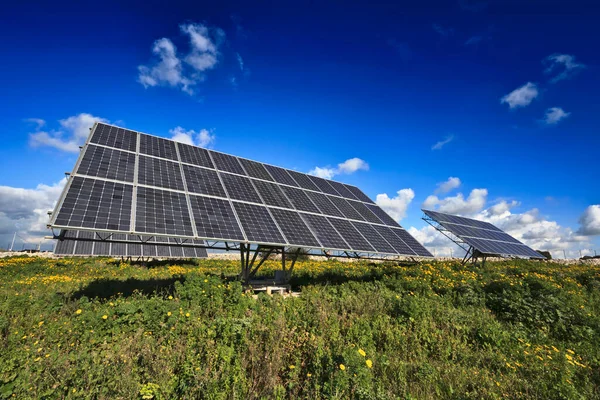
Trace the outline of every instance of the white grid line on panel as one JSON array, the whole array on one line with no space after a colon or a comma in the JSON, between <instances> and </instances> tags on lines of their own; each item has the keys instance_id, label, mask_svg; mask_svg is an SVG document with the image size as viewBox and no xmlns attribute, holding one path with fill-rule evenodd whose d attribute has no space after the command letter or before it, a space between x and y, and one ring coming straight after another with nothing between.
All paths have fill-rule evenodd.
<instances>
[{"instance_id":1,"label":"white grid line on panel","mask_svg":"<svg viewBox=\"0 0 600 400\"><path fill-rule=\"evenodd\" d=\"M229 203L233 213L239 226L246 243L248 243L248 239L245 231L238 216L234 206L233 205L232 200L229 194L221 176L221 171L217 169L216 169L215 170L217 174L217 175L227 197L226 199ZM212 156L211 151L208 151L209 157L214 166L216 167L216 164Z\"/></svg>"},{"instance_id":2,"label":"white grid line on panel","mask_svg":"<svg viewBox=\"0 0 600 400\"><path fill-rule=\"evenodd\" d=\"M131 219L131 227L130 231L133 232L135 231L135 227L137 206L137 187L138 183L139 163L140 134L136 132L136 148L135 159L134 174L133 191L132 196Z\"/></svg>"},{"instance_id":3,"label":"white grid line on panel","mask_svg":"<svg viewBox=\"0 0 600 400\"><path fill-rule=\"evenodd\" d=\"M182 178L186 201L188 208L188 214L189 212L192 228L192 230L194 237L198 237L195 221L193 213L186 180L183 168L179 151L178 143L175 141L175 149L177 158L179 161L179 167Z\"/></svg>"}]
</instances>

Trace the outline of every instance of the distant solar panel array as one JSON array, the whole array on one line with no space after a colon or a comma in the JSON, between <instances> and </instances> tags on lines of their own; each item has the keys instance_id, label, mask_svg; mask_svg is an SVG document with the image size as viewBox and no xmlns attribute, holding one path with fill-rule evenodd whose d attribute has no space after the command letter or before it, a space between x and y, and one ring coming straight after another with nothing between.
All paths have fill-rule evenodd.
<instances>
[{"instance_id":1,"label":"distant solar panel array","mask_svg":"<svg viewBox=\"0 0 600 400\"><path fill-rule=\"evenodd\" d=\"M213 240L279 246L292 246L359 253L432 257L429 252L357 187L304 174L298 172L97 122L91 133L52 217L50 227L68 230L111 232L129 234Z\"/></svg>"},{"instance_id":2,"label":"distant solar panel array","mask_svg":"<svg viewBox=\"0 0 600 400\"><path fill-rule=\"evenodd\" d=\"M505 232L496 227L492 224L487 222L443 213L429 210L422 210L425 214L454 235L483 254L490 255L513 256L527 257L538 259L545 259L545 257Z\"/></svg>"},{"instance_id":3,"label":"distant solar panel array","mask_svg":"<svg viewBox=\"0 0 600 400\"><path fill-rule=\"evenodd\" d=\"M113 234L108 238L100 240L100 236L107 236L91 231L64 231L61 240L57 241L54 251L55 255L68 256L99 256L122 257L148 257L171 258L204 258L208 257L206 248L200 247L204 245L204 241L198 240L191 240L185 243L175 238L148 236L142 236L127 234Z\"/></svg>"}]
</instances>

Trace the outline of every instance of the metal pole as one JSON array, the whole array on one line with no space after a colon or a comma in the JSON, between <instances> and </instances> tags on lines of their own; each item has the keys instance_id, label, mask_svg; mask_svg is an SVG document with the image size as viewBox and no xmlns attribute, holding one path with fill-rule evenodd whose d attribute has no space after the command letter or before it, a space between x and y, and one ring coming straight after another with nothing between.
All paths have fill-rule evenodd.
<instances>
[{"instance_id":1,"label":"metal pole","mask_svg":"<svg viewBox=\"0 0 600 400\"><path fill-rule=\"evenodd\" d=\"M564 259L567 259L566 255L566 251L564 249L563 251Z\"/></svg>"},{"instance_id":2,"label":"metal pole","mask_svg":"<svg viewBox=\"0 0 600 400\"><path fill-rule=\"evenodd\" d=\"M13 236L13 238L9 251L11 251L12 253L14 246L15 241L17 234L17 232L15 232Z\"/></svg>"},{"instance_id":3,"label":"metal pole","mask_svg":"<svg viewBox=\"0 0 600 400\"><path fill-rule=\"evenodd\" d=\"M450 250L451 258L453 258L453 251L451 247Z\"/></svg>"}]
</instances>

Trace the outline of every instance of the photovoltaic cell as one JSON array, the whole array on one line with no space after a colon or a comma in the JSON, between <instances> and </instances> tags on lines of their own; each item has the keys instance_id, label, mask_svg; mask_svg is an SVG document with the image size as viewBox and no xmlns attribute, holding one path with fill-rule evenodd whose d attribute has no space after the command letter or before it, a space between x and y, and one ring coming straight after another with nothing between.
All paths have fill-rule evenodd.
<instances>
[{"instance_id":1,"label":"photovoltaic cell","mask_svg":"<svg viewBox=\"0 0 600 400\"><path fill-rule=\"evenodd\" d=\"M476 238L503 241L505 242L521 244L521 242L509 235L501 231L495 230L482 229L473 227L443 222L439 223L450 230L455 234L462 237L472 237Z\"/></svg>"},{"instance_id":2,"label":"photovoltaic cell","mask_svg":"<svg viewBox=\"0 0 600 400\"><path fill-rule=\"evenodd\" d=\"M373 225L371 226L392 245L398 254L413 256L419 255L414 251L397 235L393 232L391 228L385 226Z\"/></svg>"},{"instance_id":3,"label":"photovoltaic cell","mask_svg":"<svg viewBox=\"0 0 600 400\"><path fill-rule=\"evenodd\" d=\"M280 187L296 209L316 213L320 213L319 209L318 209L310 199L304 190L286 186L280 186Z\"/></svg>"},{"instance_id":4,"label":"photovoltaic cell","mask_svg":"<svg viewBox=\"0 0 600 400\"><path fill-rule=\"evenodd\" d=\"M329 221L348 243L351 246L352 250L361 251L374 252L375 250L356 229L349 221L335 218L328 218Z\"/></svg>"},{"instance_id":5,"label":"photovoltaic cell","mask_svg":"<svg viewBox=\"0 0 600 400\"><path fill-rule=\"evenodd\" d=\"M185 194L177 192L173 192L143 187L137 187L136 216L136 231L140 232L160 234L167 234L185 236L193 236L192 227Z\"/></svg>"},{"instance_id":6,"label":"photovoltaic cell","mask_svg":"<svg viewBox=\"0 0 600 400\"><path fill-rule=\"evenodd\" d=\"M202 148L181 143L176 143L179 151L180 158L182 162L204 167L211 168L215 168L210 158L209 154L207 150Z\"/></svg>"},{"instance_id":7,"label":"photovoltaic cell","mask_svg":"<svg viewBox=\"0 0 600 400\"><path fill-rule=\"evenodd\" d=\"M140 134L140 146L139 150L141 154L146 154L171 160L178 161L175 146L175 142L173 141L143 134Z\"/></svg>"},{"instance_id":8,"label":"photovoltaic cell","mask_svg":"<svg viewBox=\"0 0 600 400\"><path fill-rule=\"evenodd\" d=\"M439 222L446 222L479 228L498 231L503 232L498 228L490 223L469 218L452 215L429 210L423 210L424 214L425 213Z\"/></svg>"},{"instance_id":9,"label":"photovoltaic cell","mask_svg":"<svg viewBox=\"0 0 600 400\"><path fill-rule=\"evenodd\" d=\"M327 180L327 181L341 196L346 198L355 200L359 200L345 185L339 182Z\"/></svg>"},{"instance_id":10,"label":"photovoltaic cell","mask_svg":"<svg viewBox=\"0 0 600 400\"><path fill-rule=\"evenodd\" d=\"M375 203L358 188L354 186L344 184L345 187L357 197L361 201L374 204Z\"/></svg>"},{"instance_id":11,"label":"photovoltaic cell","mask_svg":"<svg viewBox=\"0 0 600 400\"><path fill-rule=\"evenodd\" d=\"M363 218L364 219L370 222L379 224L383 223L364 203L356 201L348 200L348 202Z\"/></svg>"},{"instance_id":12,"label":"photovoltaic cell","mask_svg":"<svg viewBox=\"0 0 600 400\"><path fill-rule=\"evenodd\" d=\"M226 198L225 192L216 171L207 169L183 165L184 174L187 186L188 192L216 196Z\"/></svg>"},{"instance_id":13,"label":"photovoltaic cell","mask_svg":"<svg viewBox=\"0 0 600 400\"><path fill-rule=\"evenodd\" d=\"M128 185L75 176L56 218L55 225L62 226L129 231L130 227L132 197L133 187Z\"/></svg>"},{"instance_id":14,"label":"photovoltaic cell","mask_svg":"<svg viewBox=\"0 0 600 400\"><path fill-rule=\"evenodd\" d=\"M378 206L371 204L365 204L367 208L373 212L384 224L393 227L401 227L397 222Z\"/></svg>"},{"instance_id":15,"label":"photovoltaic cell","mask_svg":"<svg viewBox=\"0 0 600 400\"><path fill-rule=\"evenodd\" d=\"M280 188L278 184L255 180L253 182L255 186L263 200L265 204L286 208L292 209L293 207L284 194Z\"/></svg>"},{"instance_id":16,"label":"photovoltaic cell","mask_svg":"<svg viewBox=\"0 0 600 400\"><path fill-rule=\"evenodd\" d=\"M92 255L93 253L94 242L88 241L78 241L76 244L74 254L77 255ZM92 239L94 236L94 232L84 231L80 231L78 237L78 238L87 239Z\"/></svg>"},{"instance_id":17,"label":"photovoltaic cell","mask_svg":"<svg viewBox=\"0 0 600 400\"><path fill-rule=\"evenodd\" d=\"M297 187L298 185L288 172L288 171L282 168L277 167L269 165L264 165L276 182Z\"/></svg>"},{"instance_id":18,"label":"photovoltaic cell","mask_svg":"<svg viewBox=\"0 0 600 400\"><path fill-rule=\"evenodd\" d=\"M211 156L218 170L223 171L230 172L242 175L246 175L242 167L239 162L237 157L235 157L222 153L215 152L211 152Z\"/></svg>"},{"instance_id":19,"label":"photovoltaic cell","mask_svg":"<svg viewBox=\"0 0 600 400\"><path fill-rule=\"evenodd\" d=\"M339 210L329 199L326 195L319 193L305 191L305 192L311 200L319 209L323 214L328 215L334 216L343 217L343 215Z\"/></svg>"},{"instance_id":20,"label":"photovoltaic cell","mask_svg":"<svg viewBox=\"0 0 600 400\"><path fill-rule=\"evenodd\" d=\"M316 184L322 192L338 196L339 194L325 179L310 175L306 175Z\"/></svg>"},{"instance_id":21,"label":"photovoltaic cell","mask_svg":"<svg viewBox=\"0 0 600 400\"><path fill-rule=\"evenodd\" d=\"M296 245L316 247L322 247L300 216L297 212L272 208L270 211L286 238L288 243L292 245Z\"/></svg>"},{"instance_id":22,"label":"photovoltaic cell","mask_svg":"<svg viewBox=\"0 0 600 400\"><path fill-rule=\"evenodd\" d=\"M364 219L345 199L333 196L328 196L329 200L340 210L343 216L349 219L359 220L360 221L364 221Z\"/></svg>"},{"instance_id":23,"label":"photovoltaic cell","mask_svg":"<svg viewBox=\"0 0 600 400\"><path fill-rule=\"evenodd\" d=\"M266 207L242 203L234 202L234 206L244 231L249 241L267 244L285 244L286 242L269 213Z\"/></svg>"},{"instance_id":24,"label":"photovoltaic cell","mask_svg":"<svg viewBox=\"0 0 600 400\"><path fill-rule=\"evenodd\" d=\"M119 149L135 152L137 144L137 133L132 131L110 126L100 123L98 123L92 137L91 136L90 142L99 144Z\"/></svg>"},{"instance_id":25,"label":"photovoltaic cell","mask_svg":"<svg viewBox=\"0 0 600 400\"><path fill-rule=\"evenodd\" d=\"M245 159L240 158L239 160L249 176L260 179L271 181L274 180L265 168L263 164L253 161Z\"/></svg>"},{"instance_id":26,"label":"photovoltaic cell","mask_svg":"<svg viewBox=\"0 0 600 400\"><path fill-rule=\"evenodd\" d=\"M133 182L134 178L135 162L135 154L90 144L87 147L76 173L82 175L92 176L128 182Z\"/></svg>"},{"instance_id":27,"label":"photovoltaic cell","mask_svg":"<svg viewBox=\"0 0 600 400\"><path fill-rule=\"evenodd\" d=\"M230 198L245 201L262 204L262 201L255 189L250 179L245 177L225 173L221 173L220 176L230 197Z\"/></svg>"},{"instance_id":28,"label":"photovoltaic cell","mask_svg":"<svg viewBox=\"0 0 600 400\"><path fill-rule=\"evenodd\" d=\"M414 251L417 255L427 257L432 257L432 254L404 229L392 228L392 231Z\"/></svg>"},{"instance_id":29,"label":"photovoltaic cell","mask_svg":"<svg viewBox=\"0 0 600 400\"><path fill-rule=\"evenodd\" d=\"M323 246L327 248L346 250L351 250L351 246L348 245L327 219L326 217L316 215L300 213L301 216L314 233Z\"/></svg>"},{"instance_id":30,"label":"photovoltaic cell","mask_svg":"<svg viewBox=\"0 0 600 400\"><path fill-rule=\"evenodd\" d=\"M299 186L305 189L313 190L318 192L322 192L321 191L309 177L308 175L304 174L294 171L289 170L287 171L297 183Z\"/></svg>"},{"instance_id":31,"label":"photovoltaic cell","mask_svg":"<svg viewBox=\"0 0 600 400\"><path fill-rule=\"evenodd\" d=\"M366 223L352 222L352 224L369 242L378 252L385 253L396 253L395 249L389 244L387 240L380 235L373 227L373 226Z\"/></svg>"},{"instance_id":32,"label":"photovoltaic cell","mask_svg":"<svg viewBox=\"0 0 600 400\"><path fill-rule=\"evenodd\" d=\"M180 166L175 162L139 155L138 164L138 182L139 184L166 188L183 191L184 189Z\"/></svg>"},{"instance_id":33,"label":"photovoltaic cell","mask_svg":"<svg viewBox=\"0 0 600 400\"><path fill-rule=\"evenodd\" d=\"M198 236L207 238L211 238L235 240L244 240L244 237L231 206L228 200L224 200L191 195L190 199Z\"/></svg>"}]
</instances>

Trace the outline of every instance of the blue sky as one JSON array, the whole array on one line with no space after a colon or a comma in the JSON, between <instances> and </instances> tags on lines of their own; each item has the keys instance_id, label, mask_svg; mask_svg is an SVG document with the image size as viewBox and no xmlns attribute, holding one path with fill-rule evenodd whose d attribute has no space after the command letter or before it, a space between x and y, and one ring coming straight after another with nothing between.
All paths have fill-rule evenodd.
<instances>
[{"instance_id":1,"label":"blue sky","mask_svg":"<svg viewBox=\"0 0 600 400\"><path fill-rule=\"evenodd\" d=\"M42 217L26 210L44 208L58 190L37 187L56 184L72 168L78 154L56 148L56 142L76 144L87 114L140 131L171 137L177 126L193 140L202 129L214 140L207 145L218 150L306 172L322 167L335 171L338 164L354 157L363 160L369 168L333 177L360 187L371 197L386 193L391 201L381 200L393 212L406 215L400 222L431 247L446 246L423 226L420 209L424 205L493 220L521 237L540 236L530 243L554 249L599 249L600 208L587 208L600 203L596 155L599 146L598 123L600 81L598 71L599 12L592 2L513 2L461 0L378 5L371 2L286 3L172 2L32 3L5 6L0 32L5 39L0 74L2 82L0 182L5 194L0 202L0 248L15 229L34 237ZM163 38L180 64L180 74L167 82L152 46ZM446 190L439 190L437 184L459 177ZM492 215L489 207L507 204ZM193 33L206 42L192 43Z\"/></svg>"}]
</instances>

